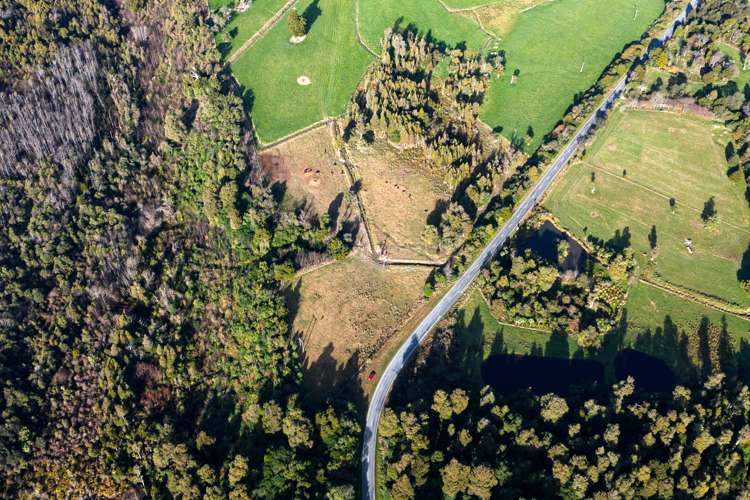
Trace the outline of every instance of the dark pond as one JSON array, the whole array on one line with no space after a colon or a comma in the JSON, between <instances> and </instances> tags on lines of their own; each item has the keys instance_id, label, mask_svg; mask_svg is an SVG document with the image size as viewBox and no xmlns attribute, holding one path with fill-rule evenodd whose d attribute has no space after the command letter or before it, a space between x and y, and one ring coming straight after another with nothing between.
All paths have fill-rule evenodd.
<instances>
[{"instance_id":1,"label":"dark pond","mask_svg":"<svg viewBox=\"0 0 750 500\"><path fill-rule=\"evenodd\" d=\"M581 271L585 261L586 255L585 251L576 240L570 238L563 232L562 232L549 221L545 221L539 229L522 242L524 247L529 248L536 254L551 263L557 263L557 246L560 241L567 240L569 244L569 250L567 258L560 267L562 272L573 271L577 273Z\"/></svg>"},{"instance_id":2,"label":"dark pond","mask_svg":"<svg viewBox=\"0 0 750 500\"><path fill-rule=\"evenodd\" d=\"M541 395L552 392L562 395L567 395L571 386L588 386L595 382L602 382L604 374L604 365L597 360L554 358L535 356L501 355L492 355L484 362L481 369L481 373L484 383L491 386L496 392L506 394L529 388L535 393Z\"/></svg>"},{"instance_id":3,"label":"dark pond","mask_svg":"<svg viewBox=\"0 0 750 500\"><path fill-rule=\"evenodd\" d=\"M676 379L673 373L666 363L660 359L641 352L630 349L624 349L618 353L615 359L615 373L618 380L623 380L631 375L635 380L636 389L647 392L671 392L674 388L676 384Z\"/></svg>"}]
</instances>

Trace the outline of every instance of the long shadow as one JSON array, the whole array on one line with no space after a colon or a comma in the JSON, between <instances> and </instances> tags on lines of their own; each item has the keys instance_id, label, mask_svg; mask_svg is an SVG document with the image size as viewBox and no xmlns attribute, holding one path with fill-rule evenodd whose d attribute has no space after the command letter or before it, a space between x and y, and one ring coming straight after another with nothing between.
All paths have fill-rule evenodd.
<instances>
[{"instance_id":1,"label":"long shadow","mask_svg":"<svg viewBox=\"0 0 750 500\"><path fill-rule=\"evenodd\" d=\"M341 207L343 203L344 193L339 193L336 197L330 204L327 210L330 222L335 226L339 218L340 214Z\"/></svg>"},{"instance_id":2,"label":"long shadow","mask_svg":"<svg viewBox=\"0 0 750 500\"><path fill-rule=\"evenodd\" d=\"M638 334L632 345L633 349L662 360L680 382L695 383L713 373L720 371L725 373L731 378L744 376L745 364L741 345L739 353L734 351L725 317L720 325L712 324L708 318L703 317L695 329L680 330L670 317L666 315L662 326L653 330L648 329Z\"/></svg>"},{"instance_id":3,"label":"long shadow","mask_svg":"<svg viewBox=\"0 0 750 500\"><path fill-rule=\"evenodd\" d=\"M367 399L357 379L360 372L360 355L357 350L343 363L333 356L335 347L330 342L314 361L306 353L303 363L303 378L302 385L304 389L303 397L308 406L316 410L324 409L328 404L344 401L352 402L357 410L359 417L363 418L367 410Z\"/></svg>"},{"instance_id":4,"label":"long shadow","mask_svg":"<svg viewBox=\"0 0 750 500\"><path fill-rule=\"evenodd\" d=\"M307 33L309 33L316 20L319 18L322 13L322 11L319 6L319 0L315 0L309 4L301 15L305 20Z\"/></svg>"},{"instance_id":5,"label":"long shadow","mask_svg":"<svg viewBox=\"0 0 750 500\"><path fill-rule=\"evenodd\" d=\"M612 238L606 241L602 239L590 234L587 236L587 240L596 246L602 247L617 254L623 253L626 248L630 247L631 243L631 233L629 227L627 226L621 230L616 230Z\"/></svg>"},{"instance_id":6,"label":"long shadow","mask_svg":"<svg viewBox=\"0 0 750 500\"><path fill-rule=\"evenodd\" d=\"M485 338L484 333L484 324L478 310L472 316L470 322L466 325L465 311L460 311L453 325L441 327L433 332L425 347L421 348L417 355L407 363L398 378L392 392L391 404L396 406L419 400L426 394L431 394L438 389L449 390L458 387L477 392L481 387L481 367L483 359ZM500 351L504 350L501 334L493 344L492 349Z\"/></svg>"},{"instance_id":7,"label":"long shadow","mask_svg":"<svg viewBox=\"0 0 750 500\"><path fill-rule=\"evenodd\" d=\"M223 59L230 55L232 47L231 40L237 37L238 33L238 28L236 27L226 32L228 36L228 41L224 41L220 42L217 46L222 58Z\"/></svg>"},{"instance_id":8,"label":"long shadow","mask_svg":"<svg viewBox=\"0 0 750 500\"><path fill-rule=\"evenodd\" d=\"M740 266L736 274L737 278L741 283L750 280L750 242L747 249L743 254L741 261Z\"/></svg>"},{"instance_id":9,"label":"long shadow","mask_svg":"<svg viewBox=\"0 0 750 500\"><path fill-rule=\"evenodd\" d=\"M447 211L449 204L446 200L439 199L441 200L437 200L434 208L428 215L426 221L428 225L438 226L442 220L443 214Z\"/></svg>"},{"instance_id":10,"label":"long shadow","mask_svg":"<svg viewBox=\"0 0 750 500\"><path fill-rule=\"evenodd\" d=\"M745 384L750 384L750 342L744 339L741 339L736 357L737 361L737 378Z\"/></svg>"}]
</instances>

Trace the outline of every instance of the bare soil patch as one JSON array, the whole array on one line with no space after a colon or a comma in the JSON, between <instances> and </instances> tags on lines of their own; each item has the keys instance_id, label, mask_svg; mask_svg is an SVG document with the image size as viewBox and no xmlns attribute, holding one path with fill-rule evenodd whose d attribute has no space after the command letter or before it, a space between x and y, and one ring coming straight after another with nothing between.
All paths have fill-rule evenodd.
<instances>
[{"instance_id":1,"label":"bare soil patch","mask_svg":"<svg viewBox=\"0 0 750 500\"><path fill-rule=\"evenodd\" d=\"M400 150L384 144L378 144L353 152L352 159L357 166L362 182L361 194L378 248L386 245L388 257L399 259L422 259L441 260L444 256L438 255L433 247L422 242L422 234L428 222L436 218L441 204L446 203L450 196L450 191L439 178L430 173L429 165L419 149Z\"/></svg>"},{"instance_id":2,"label":"bare soil patch","mask_svg":"<svg viewBox=\"0 0 750 500\"><path fill-rule=\"evenodd\" d=\"M289 292L289 306L293 318L293 330L303 341L305 351L304 362L304 384L314 396L325 397L339 385L352 387L359 372L359 367L381 348L390 337L395 334L421 303L423 286L430 270L426 268L385 267L367 260L356 252L343 261L335 263L301 277Z\"/></svg>"},{"instance_id":3,"label":"bare soil patch","mask_svg":"<svg viewBox=\"0 0 750 500\"><path fill-rule=\"evenodd\" d=\"M279 189L284 189L284 205L307 203L320 215L336 209L348 188L341 165L336 164L336 157L329 131L326 127L321 127L262 152L260 156L263 174L273 183L278 183Z\"/></svg>"}]
</instances>

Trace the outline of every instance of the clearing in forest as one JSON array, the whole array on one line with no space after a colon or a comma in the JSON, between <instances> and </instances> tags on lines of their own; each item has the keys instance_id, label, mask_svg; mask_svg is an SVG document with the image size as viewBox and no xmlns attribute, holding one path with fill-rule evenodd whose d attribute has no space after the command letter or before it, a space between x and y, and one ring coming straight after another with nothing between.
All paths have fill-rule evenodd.
<instances>
[{"instance_id":1,"label":"clearing in forest","mask_svg":"<svg viewBox=\"0 0 750 500\"><path fill-rule=\"evenodd\" d=\"M360 192L376 242L379 247L386 246L388 257L396 259L413 259L444 260L447 255L437 256L435 246L426 244L421 237L429 221L434 222L439 219L440 210L450 197L450 193L441 179L430 174L428 164L421 153L421 149L401 151L387 145L378 143L352 153L352 159L356 165L362 184Z\"/></svg>"},{"instance_id":2,"label":"clearing in forest","mask_svg":"<svg viewBox=\"0 0 750 500\"><path fill-rule=\"evenodd\" d=\"M341 116L352 93L371 60L372 56L358 44L355 31L353 0L301 0L297 11L308 20L308 35L302 43L291 44L285 16L272 29L241 56L232 66L232 72L245 91L245 103L251 114L259 139L266 144L328 117ZM303 86L296 83L301 74L310 78L312 85Z\"/></svg>"},{"instance_id":3,"label":"clearing in forest","mask_svg":"<svg viewBox=\"0 0 750 500\"><path fill-rule=\"evenodd\" d=\"M319 215L328 214L334 219L345 205L344 199L348 186L341 166L336 163L336 158L330 133L327 127L319 127L272 148L264 150L260 155L263 172L278 194L283 194L282 203L286 208L291 209L300 204L307 204Z\"/></svg>"},{"instance_id":4,"label":"clearing in forest","mask_svg":"<svg viewBox=\"0 0 750 500\"><path fill-rule=\"evenodd\" d=\"M650 25L664 11L664 2L660 0L558 0L535 7L521 14L515 22L511 31L497 47L505 52L507 59L505 73L491 85L480 115L483 121L507 137L527 140L527 150L535 149L563 116L577 94L585 91L595 83L605 68L625 45L640 38Z\"/></svg>"},{"instance_id":5,"label":"clearing in forest","mask_svg":"<svg viewBox=\"0 0 750 500\"><path fill-rule=\"evenodd\" d=\"M737 275L750 239L750 215L744 195L744 186L728 177L724 149L728 140L724 127L717 122L694 116L663 112L620 108L613 113L582 162L572 165L545 202L545 207L558 217L564 226L580 238L594 237L616 247L633 246L641 273L705 295L743 306L750 306L750 298L740 285Z\"/></svg>"},{"instance_id":6,"label":"clearing in forest","mask_svg":"<svg viewBox=\"0 0 750 500\"><path fill-rule=\"evenodd\" d=\"M304 384L312 392L324 397L334 389L338 382L349 381L358 375L359 365L378 350L388 338L396 332L420 303L423 285L431 269L426 268L384 267L364 259L357 251L345 259L304 275L291 288L288 299L294 331L303 338L305 352L304 365Z\"/></svg>"}]
</instances>

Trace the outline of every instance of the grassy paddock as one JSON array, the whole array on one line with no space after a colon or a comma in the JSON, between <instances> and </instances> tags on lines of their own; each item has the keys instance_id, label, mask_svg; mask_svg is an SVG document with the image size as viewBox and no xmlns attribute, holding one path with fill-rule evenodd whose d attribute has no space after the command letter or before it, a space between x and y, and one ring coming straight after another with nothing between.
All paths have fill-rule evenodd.
<instances>
[{"instance_id":1,"label":"grassy paddock","mask_svg":"<svg viewBox=\"0 0 750 500\"><path fill-rule=\"evenodd\" d=\"M631 286L626 306L628 329L625 339L628 344L634 342L638 335L647 330L653 331L664 326L664 322L668 319L681 329L696 329L704 317L713 324L720 325L724 322L736 348L741 340L750 341L750 320L726 314L660 290L645 283L640 282Z\"/></svg>"},{"instance_id":2,"label":"grassy paddock","mask_svg":"<svg viewBox=\"0 0 750 500\"><path fill-rule=\"evenodd\" d=\"M723 157L724 129L716 123L695 117L663 112L635 110L617 110L587 155L586 162L571 166L547 200L546 207L560 219L564 226L581 238L591 235L606 241L628 228L632 245L642 270L652 270L668 282L740 305L750 305L750 300L739 284L736 275L750 239L748 210L741 186L726 177L727 166ZM713 227L705 227L700 218L704 203L714 198L719 220ZM655 262L650 262L651 252L649 236L653 229L656 235ZM685 239L693 240L694 254L688 253ZM672 196L677 202L675 210L671 210L669 200Z\"/></svg>"},{"instance_id":3,"label":"grassy paddock","mask_svg":"<svg viewBox=\"0 0 750 500\"><path fill-rule=\"evenodd\" d=\"M429 33L438 40L453 45L465 42L468 47L479 49L487 38L475 22L459 14L452 14L447 11L435 0L360 0L360 29L363 37L367 44L376 51L380 49L380 41L386 28L391 27L398 21L402 28L412 24L422 33Z\"/></svg>"},{"instance_id":4,"label":"grassy paddock","mask_svg":"<svg viewBox=\"0 0 750 500\"><path fill-rule=\"evenodd\" d=\"M217 41L219 49L225 58L241 47L243 43L259 30L277 11L281 9L287 0L254 0L251 5L245 12L235 13L221 34L217 35ZM229 2L222 2L216 1L218 7ZM229 42L224 42L225 35L229 38Z\"/></svg>"},{"instance_id":5,"label":"grassy paddock","mask_svg":"<svg viewBox=\"0 0 750 500\"><path fill-rule=\"evenodd\" d=\"M318 12L310 26L306 41L298 45L289 44L290 35L286 23L286 17L281 21L233 64L232 71L239 82L246 90L246 104L251 111L258 135L262 142L269 143L326 117L339 115L344 111L351 94L372 58L357 42L353 17L353 0L321 0L316 4ZM301 86L296 82L299 76L308 76L312 82L311 86ZM299 12L305 12L313 0L302 0L298 8Z\"/></svg>"},{"instance_id":6,"label":"grassy paddock","mask_svg":"<svg viewBox=\"0 0 750 500\"><path fill-rule=\"evenodd\" d=\"M534 134L528 149L536 148L545 136L562 117L577 93L585 91L595 83L603 70L626 44L639 38L648 27L664 10L664 0L560 0L541 5L522 14L500 46L507 54L506 74L500 79L493 81L481 113L482 120L511 139L516 134L523 138L530 129ZM517 69L519 74L517 82L511 86L511 77Z\"/></svg>"}]
</instances>

